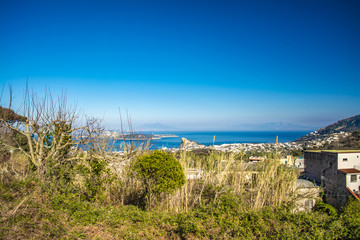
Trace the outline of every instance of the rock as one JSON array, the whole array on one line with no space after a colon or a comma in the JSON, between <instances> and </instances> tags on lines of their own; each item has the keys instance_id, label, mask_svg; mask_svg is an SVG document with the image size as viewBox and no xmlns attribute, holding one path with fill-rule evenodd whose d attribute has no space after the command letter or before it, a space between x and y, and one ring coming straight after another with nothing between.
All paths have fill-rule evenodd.
<instances>
[{"instance_id":1,"label":"rock","mask_svg":"<svg viewBox=\"0 0 360 240\"><path fill-rule=\"evenodd\" d=\"M180 144L180 148L183 149L188 149L203 148L206 146L201 144L200 144L194 141L186 139L187 138L182 138L182 140Z\"/></svg>"}]
</instances>

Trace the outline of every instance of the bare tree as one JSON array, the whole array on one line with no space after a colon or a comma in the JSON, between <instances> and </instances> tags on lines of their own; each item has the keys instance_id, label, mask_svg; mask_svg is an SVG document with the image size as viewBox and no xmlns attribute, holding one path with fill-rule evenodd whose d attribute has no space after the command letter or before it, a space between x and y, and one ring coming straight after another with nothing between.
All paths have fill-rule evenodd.
<instances>
[{"instance_id":1,"label":"bare tree","mask_svg":"<svg viewBox=\"0 0 360 240\"><path fill-rule=\"evenodd\" d=\"M40 97L34 93L30 93L27 87L21 104L18 111L12 110L12 101L11 97L8 108L1 107L0 116L0 128L2 132L8 136L12 135L12 141L3 141L0 137L0 145L9 149L16 149L28 157L32 165L36 168L39 175L42 176L46 171L47 163L51 162L53 167L71 161L75 161L81 158L86 159L94 158L114 163L120 163L113 166L123 165L125 162L129 163L131 159L135 158L145 150L149 148L151 138L145 138L143 134L138 134L133 130L130 116L127 114L128 131L124 130L122 119L120 113L121 131L116 139L107 135L103 126L102 121L92 117L85 117L85 123L81 123L76 106L68 104L66 95L64 94L54 99L49 90L46 90L44 96ZM21 136L22 141L26 141L26 146L19 141L19 138L15 138L12 133L16 133ZM10 96L13 94L10 88ZM114 150L120 152L114 154Z\"/></svg>"},{"instance_id":2,"label":"bare tree","mask_svg":"<svg viewBox=\"0 0 360 240\"><path fill-rule=\"evenodd\" d=\"M58 161L60 165L62 160L69 160L68 155L71 149L78 146L81 142L76 140L78 136L76 132L83 130L84 126L76 127L77 111L76 107L67 104L67 99L65 94L54 99L51 94L47 89L43 97L38 97L35 93L30 94L27 88L21 106L21 116L15 113L11 108L12 99L10 99L9 108L1 108L4 114L0 114L0 120L2 131L15 132L25 137L27 141L27 147L26 149L14 139L15 145L5 141L0 141L1 145L17 149L23 152L29 158L31 163L35 166L40 176L44 171L45 164L51 159Z\"/></svg>"},{"instance_id":3,"label":"bare tree","mask_svg":"<svg viewBox=\"0 0 360 240\"><path fill-rule=\"evenodd\" d=\"M124 126L121 110L119 109L120 120L121 126L120 134L122 141L122 146L119 148L123 149L123 151L126 157L130 159L137 156L137 155L145 150L148 150L151 144L151 142L152 136L145 137L145 135L137 133L133 128L132 125L132 120L128 112L129 111L126 111L127 123L127 131L125 131Z\"/></svg>"}]
</instances>

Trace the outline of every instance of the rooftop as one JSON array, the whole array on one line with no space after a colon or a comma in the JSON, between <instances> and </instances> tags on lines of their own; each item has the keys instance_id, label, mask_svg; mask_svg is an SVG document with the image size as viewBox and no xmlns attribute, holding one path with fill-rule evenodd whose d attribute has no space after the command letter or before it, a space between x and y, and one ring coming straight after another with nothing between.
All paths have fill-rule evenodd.
<instances>
[{"instance_id":1,"label":"rooftop","mask_svg":"<svg viewBox=\"0 0 360 240\"><path fill-rule=\"evenodd\" d=\"M338 170L344 173L360 173L360 171L356 169L352 168L348 169L340 169Z\"/></svg>"},{"instance_id":2,"label":"rooftop","mask_svg":"<svg viewBox=\"0 0 360 240\"><path fill-rule=\"evenodd\" d=\"M360 153L360 149L356 150L306 150L306 152L318 152L333 153Z\"/></svg>"},{"instance_id":3,"label":"rooftop","mask_svg":"<svg viewBox=\"0 0 360 240\"><path fill-rule=\"evenodd\" d=\"M300 188L309 188L316 187L316 184L314 182L304 179L297 179L297 187Z\"/></svg>"}]
</instances>

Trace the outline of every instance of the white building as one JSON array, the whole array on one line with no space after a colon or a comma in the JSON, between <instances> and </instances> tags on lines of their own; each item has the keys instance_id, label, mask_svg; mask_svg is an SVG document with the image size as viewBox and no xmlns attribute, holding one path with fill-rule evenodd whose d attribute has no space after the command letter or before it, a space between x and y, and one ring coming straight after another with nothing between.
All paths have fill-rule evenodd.
<instances>
[{"instance_id":1,"label":"white building","mask_svg":"<svg viewBox=\"0 0 360 240\"><path fill-rule=\"evenodd\" d=\"M347 201L348 197L353 195L349 190L356 194L360 194L360 150L329 150L323 151L320 150L316 151L304 151L305 167L305 171L308 178L317 182L323 186L325 190L325 197L327 202L335 206L343 206Z\"/></svg>"}]
</instances>

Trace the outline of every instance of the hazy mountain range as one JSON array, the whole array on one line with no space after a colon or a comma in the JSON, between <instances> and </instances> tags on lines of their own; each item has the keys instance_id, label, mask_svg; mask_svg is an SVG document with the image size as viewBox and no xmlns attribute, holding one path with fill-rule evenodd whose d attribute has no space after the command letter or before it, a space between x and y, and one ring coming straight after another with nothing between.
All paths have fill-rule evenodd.
<instances>
[{"instance_id":1,"label":"hazy mountain range","mask_svg":"<svg viewBox=\"0 0 360 240\"><path fill-rule=\"evenodd\" d=\"M317 127L313 127L304 125L285 122L273 122L258 124L242 124L234 126L230 129L234 131L238 130L239 131L315 131ZM323 134L334 133L342 131L347 132L356 130L360 130L360 114L352 117L341 120L335 123L325 127L317 130L319 134ZM144 131L176 131L187 130L185 129L177 128L170 126L158 122L156 123L150 123L144 124L137 128L137 130Z\"/></svg>"},{"instance_id":2,"label":"hazy mountain range","mask_svg":"<svg viewBox=\"0 0 360 240\"><path fill-rule=\"evenodd\" d=\"M271 123L255 124L243 124L234 126L230 128L229 129L229 130L238 131L312 131L317 129L313 127L290 123L284 122L269 122ZM175 131L188 130L186 129L177 128L170 126L166 125L156 122L158 123L150 123L144 124L139 127L135 128L138 130L143 131Z\"/></svg>"},{"instance_id":3,"label":"hazy mountain range","mask_svg":"<svg viewBox=\"0 0 360 240\"><path fill-rule=\"evenodd\" d=\"M179 129L169 126L165 125L161 123L146 123L137 128L137 130L144 131L174 131L179 130Z\"/></svg>"},{"instance_id":4,"label":"hazy mountain range","mask_svg":"<svg viewBox=\"0 0 360 240\"><path fill-rule=\"evenodd\" d=\"M235 126L236 131L237 130L248 131L310 131L314 130L314 127L307 126L299 124L290 123L286 122L269 122L271 123L255 124L243 124Z\"/></svg>"}]
</instances>

